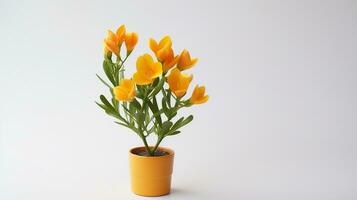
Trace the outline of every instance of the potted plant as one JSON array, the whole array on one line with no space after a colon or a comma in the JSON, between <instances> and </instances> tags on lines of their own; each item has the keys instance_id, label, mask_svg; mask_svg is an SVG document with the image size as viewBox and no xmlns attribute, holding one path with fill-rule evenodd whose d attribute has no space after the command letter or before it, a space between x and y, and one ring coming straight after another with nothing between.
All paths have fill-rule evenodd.
<instances>
[{"instance_id":1,"label":"potted plant","mask_svg":"<svg viewBox=\"0 0 357 200\"><path fill-rule=\"evenodd\" d=\"M189 98L185 98L186 93L193 78L193 75L187 75L182 72L194 66L197 62L197 58L191 58L190 54L187 50L183 50L179 55L175 55L172 46L172 42L170 36L165 36L158 43L153 39L149 39L149 46L153 53L154 57L147 53L140 56L136 59L136 71L132 76L128 78L124 75L125 67L125 63L136 45L138 41L138 35L133 32L126 32L126 28L122 24L115 33L109 30L107 36L104 40L104 54L103 69L108 82L97 74L97 76L102 83L109 88L111 96L107 99L104 95L100 95L100 102L95 103L107 113L116 119L115 123L130 129L142 139L144 146L133 148L129 151L129 156L131 175L132 191L136 194L144 196L160 196L170 193L171 177L173 166L174 151L168 148L160 147L160 144L165 137L176 135L180 133L180 129L192 121L193 115L178 117L178 113L181 109L189 107L195 104L201 104L207 102L208 97L205 93L205 87L197 85ZM158 138L156 144L150 146L147 141L147 137L154 135ZM121 51L124 47L125 43L126 52Z\"/></svg>"}]
</instances>

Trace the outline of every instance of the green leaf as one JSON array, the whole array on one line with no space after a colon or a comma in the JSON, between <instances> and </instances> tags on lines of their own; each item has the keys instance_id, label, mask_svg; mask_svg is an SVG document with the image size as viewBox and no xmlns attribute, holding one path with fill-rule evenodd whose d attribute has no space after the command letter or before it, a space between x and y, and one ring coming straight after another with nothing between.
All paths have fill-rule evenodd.
<instances>
[{"instance_id":1,"label":"green leaf","mask_svg":"<svg viewBox=\"0 0 357 200\"><path fill-rule=\"evenodd\" d=\"M122 105L122 106L127 115L129 115L130 119L133 120L135 120L136 122L136 117L133 112L132 114L129 109L123 104ZM131 123L133 123L135 122L131 121Z\"/></svg>"},{"instance_id":2,"label":"green leaf","mask_svg":"<svg viewBox=\"0 0 357 200\"><path fill-rule=\"evenodd\" d=\"M144 89L142 88L145 86L137 85L136 86L136 87L138 91L139 92L144 93Z\"/></svg>"},{"instance_id":3,"label":"green leaf","mask_svg":"<svg viewBox=\"0 0 357 200\"><path fill-rule=\"evenodd\" d=\"M165 78L163 78L159 81L161 82L156 83L158 84L156 85L154 90L152 91L151 96L154 96L159 93L163 86L165 82Z\"/></svg>"},{"instance_id":4,"label":"green leaf","mask_svg":"<svg viewBox=\"0 0 357 200\"><path fill-rule=\"evenodd\" d=\"M170 130L171 126L172 128L173 123L170 121L166 121L162 124L161 128L158 133L159 136L163 136L167 134Z\"/></svg>"},{"instance_id":5,"label":"green leaf","mask_svg":"<svg viewBox=\"0 0 357 200\"><path fill-rule=\"evenodd\" d=\"M147 123L146 128L147 126L150 122L151 116L150 118L149 107L147 106L145 106L145 111L144 109L145 117L145 123L146 125Z\"/></svg>"},{"instance_id":6,"label":"green leaf","mask_svg":"<svg viewBox=\"0 0 357 200\"><path fill-rule=\"evenodd\" d=\"M114 108L105 97L104 95L100 95L100 98L103 104L109 108L114 112L115 112L115 109Z\"/></svg>"},{"instance_id":7,"label":"green leaf","mask_svg":"<svg viewBox=\"0 0 357 200\"><path fill-rule=\"evenodd\" d=\"M105 81L97 74L96 73L97 78L105 85L111 89L113 88Z\"/></svg>"},{"instance_id":8,"label":"green leaf","mask_svg":"<svg viewBox=\"0 0 357 200\"><path fill-rule=\"evenodd\" d=\"M128 112L129 115L130 113L130 111L123 103L122 106L126 112Z\"/></svg>"},{"instance_id":9,"label":"green leaf","mask_svg":"<svg viewBox=\"0 0 357 200\"><path fill-rule=\"evenodd\" d=\"M133 106L138 110L142 109L141 108L141 106L139 102L135 99L130 103L130 106Z\"/></svg>"},{"instance_id":10,"label":"green leaf","mask_svg":"<svg viewBox=\"0 0 357 200\"><path fill-rule=\"evenodd\" d=\"M153 132L154 132L156 126L154 124L148 131L149 135L150 134Z\"/></svg>"},{"instance_id":11,"label":"green leaf","mask_svg":"<svg viewBox=\"0 0 357 200\"><path fill-rule=\"evenodd\" d=\"M164 113L168 119L169 117L170 119L170 111L167 106L166 103L165 98L162 98L162 108L164 112Z\"/></svg>"},{"instance_id":12,"label":"green leaf","mask_svg":"<svg viewBox=\"0 0 357 200\"><path fill-rule=\"evenodd\" d=\"M136 133L139 134L139 133L138 129L131 125L128 125L124 123L114 121L116 122L114 123L116 123L123 126L128 128L132 130Z\"/></svg>"},{"instance_id":13,"label":"green leaf","mask_svg":"<svg viewBox=\"0 0 357 200\"><path fill-rule=\"evenodd\" d=\"M97 102L94 102L105 111L107 110L107 107L104 105Z\"/></svg>"},{"instance_id":14,"label":"green leaf","mask_svg":"<svg viewBox=\"0 0 357 200\"><path fill-rule=\"evenodd\" d=\"M177 121L176 122L172 127L169 133L168 134L168 135L172 135L179 134L174 132L177 132L178 129L186 125L192 121L193 120L193 116L191 115L189 116L185 119L183 117L181 118Z\"/></svg>"},{"instance_id":15,"label":"green leaf","mask_svg":"<svg viewBox=\"0 0 357 200\"><path fill-rule=\"evenodd\" d=\"M173 125L171 130L174 131L181 127L182 126L180 126L182 122L184 119L184 117L182 117L178 120L177 120L175 124Z\"/></svg>"},{"instance_id":16,"label":"green leaf","mask_svg":"<svg viewBox=\"0 0 357 200\"><path fill-rule=\"evenodd\" d=\"M177 114L177 111L172 112L170 109L170 119L174 118Z\"/></svg>"},{"instance_id":17,"label":"green leaf","mask_svg":"<svg viewBox=\"0 0 357 200\"><path fill-rule=\"evenodd\" d=\"M152 103L149 101L147 102L149 107L151 110L156 120L156 121L160 127L162 125L162 121L159 111L156 98L154 95L153 99L153 103Z\"/></svg>"},{"instance_id":18,"label":"green leaf","mask_svg":"<svg viewBox=\"0 0 357 200\"><path fill-rule=\"evenodd\" d=\"M136 119L139 125L142 126L144 125L145 115L144 113L139 112L135 114Z\"/></svg>"},{"instance_id":19,"label":"green leaf","mask_svg":"<svg viewBox=\"0 0 357 200\"><path fill-rule=\"evenodd\" d=\"M130 128L127 124L119 122L114 121L116 122L114 123L116 123L123 126Z\"/></svg>"},{"instance_id":20,"label":"green leaf","mask_svg":"<svg viewBox=\"0 0 357 200\"><path fill-rule=\"evenodd\" d=\"M136 85L137 90L136 95L139 99L144 99L144 92L141 86L140 85Z\"/></svg>"},{"instance_id":21,"label":"green leaf","mask_svg":"<svg viewBox=\"0 0 357 200\"><path fill-rule=\"evenodd\" d=\"M118 111L114 110L114 108L112 106L102 94L100 97L100 98L103 103L104 104L101 104L97 102L95 102L98 106L102 108L107 114L120 120L127 123L127 121L122 117Z\"/></svg>"},{"instance_id":22,"label":"green leaf","mask_svg":"<svg viewBox=\"0 0 357 200\"><path fill-rule=\"evenodd\" d=\"M133 105L133 104L130 103L129 106L129 112L134 115L136 113L136 109ZM130 118L131 120L130 119L131 123L133 120L134 119Z\"/></svg>"},{"instance_id":23,"label":"green leaf","mask_svg":"<svg viewBox=\"0 0 357 200\"><path fill-rule=\"evenodd\" d=\"M174 131L174 132L167 134L167 135L171 136L176 135L182 132L180 131Z\"/></svg>"},{"instance_id":24,"label":"green leaf","mask_svg":"<svg viewBox=\"0 0 357 200\"><path fill-rule=\"evenodd\" d=\"M157 78L153 81L152 86L152 87L156 87L157 83L158 84L160 80L161 79Z\"/></svg>"},{"instance_id":25,"label":"green leaf","mask_svg":"<svg viewBox=\"0 0 357 200\"><path fill-rule=\"evenodd\" d=\"M132 102L130 102L129 105L129 109L130 113L136 113L137 108L136 108Z\"/></svg>"},{"instance_id":26,"label":"green leaf","mask_svg":"<svg viewBox=\"0 0 357 200\"><path fill-rule=\"evenodd\" d=\"M119 108L119 102L113 97L111 100L114 108L117 112Z\"/></svg>"},{"instance_id":27,"label":"green leaf","mask_svg":"<svg viewBox=\"0 0 357 200\"><path fill-rule=\"evenodd\" d=\"M171 108L171 94L172 96L171 90L167 90L167 95L168 93L167 98L168 104Z\"/></svg>"},{"instance_id":28,"label":"green leaf","mask_svg":"<svg viewBox=\"0 0 357 200\"><path fill-rule=\"evenodd\" d=\"M103 63L103 69L107 77L113 85L114 86L116 86L117 85L114 79L113 74L113 63L112 65L111 61L107 60L104 60Z\"/></svg>"},{"instance_id":29,"label":"green leaf","mask_svg":"<svg viewBox=\"0 0 357 200\"><path fill-rule=\"evenodd\" d=\"M193 116L191 115L189 116L184 120L183 121L181 124L181 128L182 127L186 125L192 121L193 120Z\"/></svg>"},{"instance_id":30,"label":"green leaf","mask_svg":"<svg viewBox=\"0 0 357 200\"><path fill-rule=\"evenodd\" d=\"M95 102L98 106L102 108L105 112L107 114L120 120L125 121L122 117L110 108L109 108L105 105L101 104L97 102Z\"/></svg>"},{"instance_id":31,"label":"green leaf","mask_svg":"<svg viewBox=\"0 0 357 200\"><path fill-rule=\"evenodd\" d=\"M119 73L119 68L118 67L114 67L114 71L113 69L114 73L112 74L114 74L113 78L114 76L114 81L115 79L118 85L120 82L120 78L121 80Z\"/></svg>"}]
</instances>

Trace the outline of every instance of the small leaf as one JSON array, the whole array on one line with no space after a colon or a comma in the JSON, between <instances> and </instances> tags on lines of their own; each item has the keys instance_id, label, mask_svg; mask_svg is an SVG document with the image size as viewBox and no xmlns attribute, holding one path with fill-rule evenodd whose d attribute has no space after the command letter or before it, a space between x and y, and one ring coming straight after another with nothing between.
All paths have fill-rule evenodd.
<instances>
[{"instance_id":1,"label":"small leaf","mask_svg":"<svg viewBox=\"0 0 357 200\"><path fill-rule=\"evenodd\" d=\"M145 115L144 113L139 112L135 114L136 119L139 125L142 126L144 125Z\"/></svg>"},{"instance_id":2,"label":"small leaf","mask_svg":"<svg viewBox=\"0 0 357 200\"><path fill-rule=\"evenodd\" d=\"M154 96L159 93L165 82L165 78L162 78L158 84L158 85L154 87L156 88L152 91L151 96Z\"/></svg>"},{"instance_id":3,"label":"small leaf","mask_svg":"<svg viewBox=\"0 0 357 200\"><path fill-rule=\"evenodd\" d=\"M136 97L138 97L140 99L144 99L145 97L144 96L144 92L141 86L140 85L136 85L137 90L136 93Z\"/></svg>"},{"instance_id":4,"label":"small leaf","mask_svg":"<svg viewBox=\"0 0 357 200\"><path fill-rule=\"evenodd\" d=\"M170 119L174 118L177 114L177 112L176 111L172 112L170 109Z\"/></svg>"},{"instance_id":5,"label":"small leaf","mask_svg":"<svg viewBox=\"0 0 357 200\"><path fill-rule=\"evenodd\" d=\"M116 86L117 85L114 79L113 75L112 71L113 73L112 63L108 60L104 60L103 63L103 69L107 77L114 86Z\"/></svg>"},{"instance_id":6,"label":"small leaf","mask_svg":"<svg viewBox=\"0 0 357 200\"><path fill-rule=\"evenodd\" d=\"M154 133L155 127L155 125L151 127L148 131L148 132L150 135L153 131Z\"/></svg>"},{"instance_id":7,"label":"small leaf","mask_svg":"<svg viewBox=\"0 0 357 200\"><path fill-rule=\"evenodd\" d=\"M158 84L160 80L161 79L157 78L153 81L152 86L152 87L156 87L157 83Z\"/></svg>"},{"instance_id":8,"label":"small leaf","mask_svg":"<svg viewBox=\"0 0 357 200\"><path fill-rule=\"evenodd\" d=\"M113 94L111 95L113 96L111 100L111 101L115 110L118 111L119 111L119 101L115 99Z\"/></svg>"},{"instance_id":9,"label":"small leaf","mask_svg":"<svg viewBox=\"0 0 357 200\"><path fill-rule=\"evenodd\" d=\"M111 89L113 88L105 81L97 74L96 73L97 78L105 85Z\"/></svg>"},{"instance_id":10,"label":"small leaf","mask_svg":"<svg viewBox=\"0 0 357 200\"><path fill-rule=\"evenodd\" d=\"M162 125L160 130L159 131L158 135L159 133L159 137L160 136L166 135L169 131L173 124L171 121L165 121Z\"/></svg>"},{"instance_id":11,"label":"small leaf","mask_svg":"<svg viewBox=\"0 0 357 200\"><path fill-rule=\"evenodd\" d=\"M94 102L105 111L107 110L107 107L104 105L97 102Z\"/></svg>"},{"instance_id":12,"label":"small leaf","mask_svg":"<svg viewBox=\"0 0 357 200\"><path fill-rule=\"evenodd\" d=\"M180 126L182 122L184 119L184 117L182 117L178 120L177 120L175 124L173 125L171 130L174 131L181 127L182 126Z\"/></svg>"},{"instance_id":13,"label":"small leaf","mask_svg":"<svg viewBox=\"0 0 357 200\"><path fill-rule=\"evenodd\" d=\"M156 98L154 95L153 99L153 103L152 103L149 101L147 102L149 107L151 110L156 120L156 121L160 127L162 125L162 121L161 116L160 116L158 107Z\"/></svg>"},{"instance_id":14,"label":"small leaf","mask_svg":"<svg viewBox=\"0 0 357 200\"><path fill-rule=\"evenodd\" d=\"M133 104L130 103L129 106L129 112L134 115L136 113L136 109L133 105ZM131 119L130 117L130 121L133 121L132 117Z\"/></svg>"},{"instance_id":15,"label":"small leaf","mask_svg":"<svg viewBox=\"0 0 357 200\"><path fill-rule=\"evenodd\" d=\"M130 120L135 120L136 122L136 116L131 113L129 109L128 109L126 105L122 104L122 108L124 109L124 113L125 111L126 113L130 118ZM130 123L134 123L134 121L130 121Z\"/></svg>"},{"instance_id":16,"label":"small leaf","mask_svg":"<svg viewBox=\"0 0 357 200\"><path fill-rule=\"evenodd\" d=\"M122 121L125 121L125 119L120 116L121 115L112 110L112 108L109 108L105 105L101 104L97 102L94 102L105 111L105 113Z\"/></svg>"},{"instance_id":17,"label":"small leaf","mask_svg":"<svg viewBox=\"0 0 357 200\"><path fill-rule=\"evenodd\" d=\"M113 111L115 111L114 107L113 107L105 97L104 95L100 95L100 98L104 105L111 109Z\"/></svg>"},{"instance_id":18,"label":"small leaf","mask_svg":"<svg viewBox=\"0 0 357 200\"><path fill-rule=\"evenodd\" d=\"M116 123L123 126L130 128L128 125L120 122L116 122L115 120L115 124Z\"/></svg>"},{"instance_id":19,"label":"small leaf","mask_svg":"<svg viewBox=\"0 0 357 200\"><path fill-rule=\"evenodd\" d=\"M171 136L176 135L182 132L180 131L174 131L174 132L167 135Z\"/></svg>"},{"instance_id":20,"label":"small leaf","mask_svg":"<svg viewBox=\"0 0 357 200\"><path fill-rule=\"evenodd\" d=\"M189 116L184 120L183 121L181 124L181 128L182 127L186 125L192 121L193 120L193 116L191 115Z\"/></svg>"},{"instance_id":21,"label":"small leaf","mask_svg":"<svg viewBox=\"0 0 357 200\"><path fill-rule=\"evenodd\" d=\"M120 82L119 68L115 67L114 68L113 72L114 70L114 77L113 75L115 81L116 80L117 80L117 84L121 83Z\"/></svg>"},{"instance_id":22,"label":"small leaf","mask_svg":"<svg viewBox=\"0 0 357 200\"><path fill-rule=\"evenodd\" d=\"M172 96L171 90L168 89L167 92L167 96L168 104L171 108L171 94Z\"/></svg>"},{"instance_id":23,"label":"small leaf","mask_svg":"<svg viewBox=\"0 0 357 200\"><path fill-rule=\"evenodd\" d=\"M134 106L137 110L140 110L141 108L141 106L139 102L135 99L131 102L130 101L130 106Z\"/></svg>"},{"instance_id":24,"label":"small leaf","mask_svg":"<svg viewBox=\"0 0 357 200\"><path fill-rule=\"evenodd\" d=\"M169 117L170 119L170 112L168 108L167 107L166 103L165 98L162 98L162 108L164 112L164 113L168 119Z\"/></svg>"},{"instance_id":25,"label":"small leaf","mask_svg":"<svg viewBox=\"0 0 357 200\"><path fill-rule=\"evenodd\" d=\"M174 133L180 128L186 125L192 121L193 120L193 116L192 115L188 116L185 120L183 117L178 120L173 126L170 131L171 132L167 134L169 135L172 135Z\"/></svg>"},{"instance_id":26,"label":"small leaf","mask_svg":"<svg viewBox=\"0 0 357 200\"><path fill-rule=\"evenodd\" d=\"M115 121L115 123L119 124L120 125L124 126L132 130L138 134L139 134L139 133L138 129L131 125L128 125L124 123L118 122Z\"/></svg>"},{"instance_id":27,"label":"small leaf","mask_svg":"<svg viewBox=\"0 0 357 200\"><path fill-rule=\"evenodd\" d=\"M123 109L127 112L128 112L129 115L130 113L130 111L125 104L122 104Z\"/></svg>"},{"instance_id":28,"label":"small leaf","mask_svg":"<svg viewBox=\"0 0 357 200\"><path fill-rule=\"evenodd\" d=\"M149 108L147 105L145 108L144 114L145 112L145 123L146 125L147 123L146 128L147 126L150 122L151 117L149 113Z\"/></svg>"}]
</instances>

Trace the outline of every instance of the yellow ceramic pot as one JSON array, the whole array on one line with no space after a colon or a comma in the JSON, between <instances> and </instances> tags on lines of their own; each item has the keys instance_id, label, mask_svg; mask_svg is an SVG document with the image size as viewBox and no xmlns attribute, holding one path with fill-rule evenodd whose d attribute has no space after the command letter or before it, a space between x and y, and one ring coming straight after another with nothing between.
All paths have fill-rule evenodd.
<instances>
[{"instance_id":1,"label":"yellow ceramic pot","mask_svg":"<svg viewBox=\"0 0 357 200\"><path fill-rule=\"evenodd\" d=\"M161 147L157 148L161 151L167 152L167 155L151 157L137 155L137 152L145 151L145 147L137 147L130 150L129 155L130 164L131 180L131 187L133 192L138 195L145 196L160 196L165 195L170 193L171 185L171 177L173 169L174 151L170 149Z\"/></svg>"}]
</instances>

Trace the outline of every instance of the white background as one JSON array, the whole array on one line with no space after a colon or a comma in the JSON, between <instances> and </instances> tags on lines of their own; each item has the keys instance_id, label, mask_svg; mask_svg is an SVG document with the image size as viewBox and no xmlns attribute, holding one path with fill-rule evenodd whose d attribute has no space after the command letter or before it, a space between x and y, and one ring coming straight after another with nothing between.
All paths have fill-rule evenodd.
<instances>
[{"instance_id":1,"label":"white background","mask_svg":"<svg viewBox=\"0 0 357 200\"><path fill-rule=\"evenodd\" d=\"M147 199L131 194L128 167L128 149L143 144L135 134L117 125L94 104L100 94L108 94L107 89L95 78L95 73L102 74L102 41L108 29L115 29L121 24L126 24L128 30L138 32L140 37L139 43L127 66L129 74L133 73L135 57L149 51L147 44L149 37L160 38L167 34L171 35L176 53L187 47L193 56L200 59L196 67L186 73L194 73L194 84L205 84L211 97L208 103L190 110L195 116L193 123L183 129L183 134L164 140L163 146L172 147L176 152L172 194L158 199L261 199L348 200L357 199L357 113L357 56L357 1L163 1L79 1L68 0L64 1L0 1L0 200L52 200Z\"/></svg>"}]
</instances>

